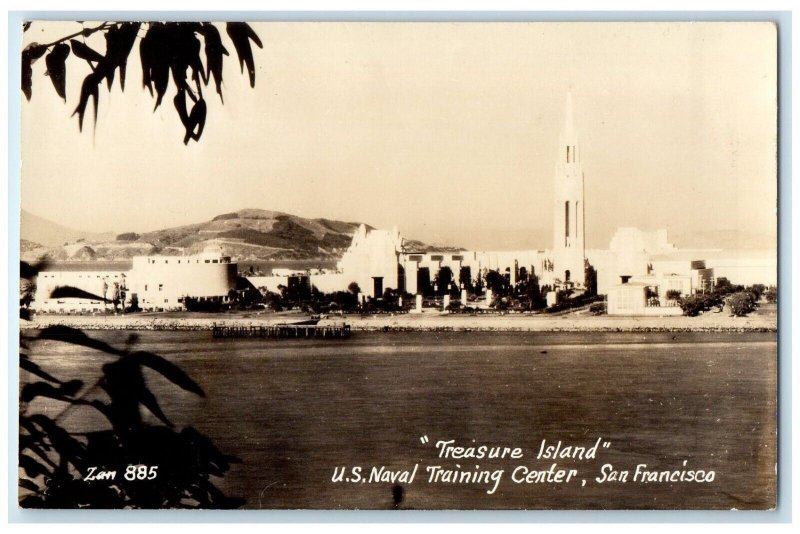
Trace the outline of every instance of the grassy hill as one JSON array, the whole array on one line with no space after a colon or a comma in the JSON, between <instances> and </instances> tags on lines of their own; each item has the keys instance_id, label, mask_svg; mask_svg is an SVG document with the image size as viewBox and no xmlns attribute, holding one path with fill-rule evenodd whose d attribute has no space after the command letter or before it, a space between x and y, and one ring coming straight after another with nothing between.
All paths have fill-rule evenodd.
<instances>
[{"instance_id":1,"label":"grassy hill","mask_svg":"<svg viewBox=\"0 0 800 534\"><path fill-rule=\"evenodd\" d=\"M23 260L34 260L46 254L56 261L75 260L125 260L133 256L154 254L177 255L197 253L210 246L220 247L224 254L243 260L337 260L351 243L352 237L360 223L336 221L322 218L308 219L280 212L256 209L245 209L240 211L218 215L209 221L144 233L126 232L118 235L89 233L71 230L52 222L23 212L21 231Z\"/></svg>"}]
</instances>

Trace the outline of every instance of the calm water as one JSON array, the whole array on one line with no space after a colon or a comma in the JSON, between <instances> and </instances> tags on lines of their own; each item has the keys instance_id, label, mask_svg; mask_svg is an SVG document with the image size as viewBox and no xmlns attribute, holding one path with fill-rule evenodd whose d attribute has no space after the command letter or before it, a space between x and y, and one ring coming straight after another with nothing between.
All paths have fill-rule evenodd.
<instances>
[{"instance_id":1,"label":"calm water","mask_svg":"<svg viewBox=\"0 0 800 534\"><path fill-rule=\"evenodd\" d=\"M368 476L371 465L403 470L421 464L414 482L404 485L403 508L469 509L478 508L720 508L767 508L775 505L776 419L776 334L684 333L668 334L480 333L358 333L348 341L286 340L212 340L209 332L141 332L138 348L159 353L180 365L206 390L205 400L190 395L157 377L150 381L166 414L178 425L193 425L211 437L221 450L242 459L219 485L227 494L245 497L248 508L391 508L392 483L333 483L331 479L336 466L362 466ZM509 476L518 465L547 470L552 462L535 458L541 440L591 446L599 436L612 443L592 461L557 460L561 466L579 470L578 478L570 484L515 484ZM713 483L601 484L594 482L605 462L632 472L640 462L653 469L679 468L684 459L690 468L716 471ZM36 346L36 361L64 377L94 378L106 358L59 342L44 342ZM449 439L457 442L522 447L522 460L457 460L437 458L434 442ZM465 469L505 470L495 493L487 494L492 484L428 484L427 465L453 469L457 463ZM94 332L90 334L121 347L127 332ZM74 411L67 423L79 429L89 423Z\"/></svg>"}]
</instances>

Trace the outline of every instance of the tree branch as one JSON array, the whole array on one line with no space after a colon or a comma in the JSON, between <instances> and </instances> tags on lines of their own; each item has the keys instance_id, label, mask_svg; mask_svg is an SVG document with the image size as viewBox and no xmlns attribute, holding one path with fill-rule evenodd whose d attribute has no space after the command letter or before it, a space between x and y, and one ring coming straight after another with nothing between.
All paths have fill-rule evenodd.
<instances>
[{"instance_id":1,"label":"tree branch","mask_svg":"<svg viewBox=\"0 0 800 534\"><path fill-rule=\"evenodd\" d=\"M85 28L80 31L70 35L61 38L57 40L50 43L38 45L47 48L52 46L69 40L75 37L82 36L87 37L98 31L110 28L115 24L113 23L105 22L100 25L94 28Z\"/></svg>"}]
</instances>

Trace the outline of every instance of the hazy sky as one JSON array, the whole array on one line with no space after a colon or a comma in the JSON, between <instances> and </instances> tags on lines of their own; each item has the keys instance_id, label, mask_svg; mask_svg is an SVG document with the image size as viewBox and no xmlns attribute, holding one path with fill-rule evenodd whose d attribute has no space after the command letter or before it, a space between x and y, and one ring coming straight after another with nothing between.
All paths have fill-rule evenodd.
<instances>
[{"instance_id":1,"label":"hazy sky","mask_svg":"<svg viewBox=\"0 0 800 534\"><path fill-rule=\"evenodd\" d=\"M34 66L33 99L22 103L22 208L79 230L143 231L207 220L217 214L247 208L273 209L304 216L364 222L380 228L397 225L405 237L482 249L551 247L553 179L566 92L572 90L585 174L587 248L606 247L615 227L667 228L673 233L726 229L776 236L776 32L771 24L709 23L529 23L507 24L441 23L253 23L265 47L255 50L256 86L251 90L223 28L223 40L231 55L225 59L224 107L209 86L209 115L201 141L183 146L183 129L172 106L172 90L159 110L142 86L137 44L129 59L126 90L101 88L98 124L79 133L74 111L87 64L71 56L67 66L67 104L56 96L41 59ZM78 23L33 23L24 41L47 42L80 29ZM103 52L103 39L89 43Z\"/></svg>"}]
</instances>

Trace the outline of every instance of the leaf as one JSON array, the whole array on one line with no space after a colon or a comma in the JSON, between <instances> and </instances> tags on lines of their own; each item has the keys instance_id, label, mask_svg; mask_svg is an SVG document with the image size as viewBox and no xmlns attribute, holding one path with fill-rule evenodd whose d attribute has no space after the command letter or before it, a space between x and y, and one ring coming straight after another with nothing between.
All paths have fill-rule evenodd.
<instances>
[{"instance_id":1,"label":"leaf","mask_svg":"<svg viewBox=\"0 0 800 534\"><path fill-rule=\"evenodd\" d=\"M158 403L156 398L150 390L146 388L143 388L140 393L140 401L148 410L166 425L170 427L174 426L162 411Z\"/></svg>"},{"instance_id":2,"label":"leaf","mask_svg":"<svg viewBox=\"0 0 800 534\"><path fill-rule=\"evenodd\" d=\"M186 133L184 139L184 144L187 144L190 139L199 140L203 131L207 113L207 109L205 101L201 98L194 105L188 119L188 123Z\"/></svg>"},{"instance_id":3,"label":"leaf","mask_svg":"<svg viewBox=\"0 0 800 534\"><path fill-rule=\"evenodd\" d=\"M90 97L94 99L94 119L95 125L97 120L97 113L99 93L98 87L103 78L93 72L86 77L82 85L80 100L73 114L73 116L77 113L79 117L79 130L82 131L83 120L87 104Z\"/></svg>"},{"instance_id":4,"label":"leaf","mask_svg":"<svg viewBox=\"0 0 800 534\"><path fill-rule=\"evenodd\" d=\"M145 37L141 39L139 49L140 57L140 61L142 68L142 87L148 89L151 95L153 96L151 71L154 58L153 43L150 34L152 27L145 35Z\"/></svg>"},{"instance_id":5,"label":"leaf","mask_svg":"<svg viewBox=\"0 0 800 534\"><path fill-rule=\"evenodd\" d=\"M44 449L51 450L53 449L44 443L45 435L37 430L34 435L20 435L19 440L21 452L31 452L35 454L46 464L53 468L57 468L57 465L50 459Z\"/></svg>"},{"instance_id":6,"label":"leaf","mask_svg":"<svg viewBox=\"0 0 800 534\"><path fill-rule=\"evenodd\" d=\"M140 364L150 368L180 387L185 390L196 394L202 397L206 396L201 387L195 382L179 367L160 356L149 352L139 351L131 354L131 358Z\"/></svg>"},{"instance_id":7,"label":"leaf","mask_svg":"<svg viewBox=\"0 0 800 534\"><path fill-rule=\"evenodd\" d=\"M36 339L56 340L90 348L104 352L116 356L123 356L124 352L111 346L104 342L91 338L80 330L62 325L57 325L43 328Z\"/></svg>"},{"instance_id":8,"label":"leaf","mask_svg":"<svg viewBox=\"0 0 800 534\"><path fill-rule=\"evenodd\" d=\"M26 489L35 493L42 493L42 491L32 480L20 478L18 481L18 486L22 488Z\"/></svg>"},{"instance_id":9,"label":"leaf","mask_svg":"<svg viewBox=\"0 0 800 534\"><path fill-rule=\"evenodd\" d=\"M156 101L154 110L159 107L167 88L169 80L170 63L167 55L169 48L169 31L164 23L152 23L140 44L140 55L143 71L143 83L153 95L155 89Z\"/></svg>"},{"instance_id":10,"label":"leaf","mask_svg":"<svg viewBox=\"0 0 800 534\"><path fill-rule=\"evenodd\" d=\"M29 279L35 278L39 272L46 269L49 264L49 262L45 259L34 264L30 264L21 260L20 265L20 278Z\"/></svg>"},{"instance_id":11,"label":"leaf","mask_svg":"<svg viewBox=\"0 0 800 534\"><path fill-rule=\"evenodd\" d=\"M55 388L51 384L44 382L35 382L24 386L20 394L20 400L24 403L29 403L37 397L45 397L63 401L69 400L60 392L59 388Z\"/></svg>"},{"instance_id":12,"label":"leaf","mask_svg":"<svg viewBox=\"0 0 800 534\"><path fill-rule=\"evenodd\" d=\"M104 56L94 50L84 43L75 39L71 39L70 42L73 52L76 56L89 62L99 62L103 60Z\"/></svg>"},{"instance_id":13,"label":"leaf","mask_svg":"<svg viewBox=\"0 0 800 534\"><path fill-rule=\"evenodd\" d=\"M32 43L23 50L21 57L21 84L22 90L28 101L31 99L32 93L32 64L46 52L46 47L35 43Z\"/></svg>"},{"instance_id":14,"label":"leaf","mask_svg":"<svg viewBox=\"0 0 800 534\"><path fill-rule=\"evenodd\" d=\"M251 88L255 86L255 69L251 46L249 41L252 39L259 48L263 48L262 43L254 31L247 23L239 22L229 22L226 26L226 30L234 45L239 59L240 69L243 73L245 64L247 65Z\"/></svg>"},{"instance_id":15,"label":"leaf","mask_svg":"<svg viewBox=\"0 0 800 534\"><path fill-rule=\"evenodd\" d=\"M120 72L120 85L124 92L125 83L127 60L135 42L138 31L141 23L126 22L111 28L105 33L106 45L106 51L105 60L108 62L104 69L108 83L110 88L113 81L115 70L118 68Z\"/></svg>"},{"instance_id":16,"label":"leaf","mask_svg":"<svg viewBox=\"0 0 800 534\"><path fill-rule=\"evenodd\" d=\"M109 303L112 301L110 300L98 295L86 291L72 286L58 286L51 292L50 297L51 299L66 298L77 298L101 301Z\"/></svg>"},{"instance_id":17,"label":"leaf","mask_svg":"<svg viewBox=\"0 0 800 534\"><path fill-rule=\"evenodd\" d=\"M62 463L67 461L78 467L82 465L85 455L85 446L80 442L74 438L63 428L58 425L50 418L42 414L36 414L29 417L30 421L39 426L48 436L53 447L61 456Z\"/></svg>"},{"instance_id":18,"label":"leaf","mask_svg":"<svg viewBox=\"0 0 800 534\"><path fill-rule=\"evenodd\" d=\"M66 67L65 63L70 51L70 47L63 42L54 46L52 51L46 56L45 60L47 68L47 73L50 78L57 93L60 97L66 101L65 88L65 83Z\"/></svg>"},{"instance_id":19,"label":"leaf","mask_svg":"<svg viewBox=\"0 0 800 534\"><path fill-rule=\"evenodd\" d=\"M24 470L26 475L30 478L35 478L40 475L49 475L50 471L42 464L29 456L22 454L21 453L19 461L20 468Z\"/></svg>"},{"instance_id":20,"label":"leaf","mask_svg":"<svg viewBox=\"0 0 800 534\"><path fill-rule=\"evenodd\" d=\"M209 23L203 23L201 31L204 37L206 61L206 85L212 76L215 82L216 90L223 102L221 85L223 78L223 56L229 56L228 52L222 43L219 31L215 26Z\"/></svg>"},{"instance_id":21,"label":"leaf","mask_svg":"<svg viewBox=\"0 0 800 534\"><path fill-rule=\"evenodd\" d=\"M30 360L27 356L21 355L20 360L20 368L43 379L57 383L60 383L60 381L45 371L41 369L39 365Z\"/></svg>"},{"instance_id":22,"label":"leaf","mask_svg":"<svg viewBox=\"0 0 800 534\"><path fill-rule=\"evenodd\" d=\"M60 387L60 391L64 394L68 396L75 396L83 385L83 381L77 379L73 379L62 383Z\"/></svg>"},{"instance_id":23,"label":"leaf","mask_svg":"<svg viewBox=\"0 0 800 534\"><path fill-rule=\"evenodd\" d=\"M186 91L183 89L179 89L173 101L175 107L179 117L182 123L188 132L189 130L189 118L186 106Z\"/></svg>"}]
</instances>

